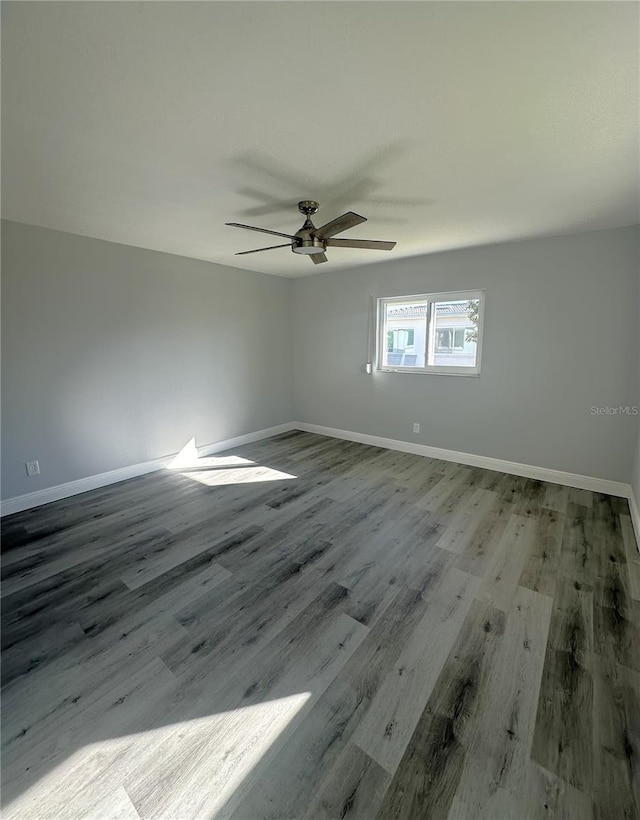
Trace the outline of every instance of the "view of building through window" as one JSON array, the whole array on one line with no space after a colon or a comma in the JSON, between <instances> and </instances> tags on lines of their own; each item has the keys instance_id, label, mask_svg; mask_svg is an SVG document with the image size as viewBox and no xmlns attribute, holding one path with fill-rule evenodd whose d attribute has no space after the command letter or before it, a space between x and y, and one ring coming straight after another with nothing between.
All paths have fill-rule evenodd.
<instances>
[{"instance_id":1,"label":"view of building through window","mask_svg":"<svg viewBox=\"0 0 640 820\"><path fill-rule=\"evenodd\" d=\"M449 295L441 300L437 297L405 297L396 300L390 299L380 299L381 338L387 341L382 345L380 367L385 368L418 368L422 369L441 368L477 368L478 326L481 294L465 296L461 294L453 298Z\"/></svg>"}]
</instances>

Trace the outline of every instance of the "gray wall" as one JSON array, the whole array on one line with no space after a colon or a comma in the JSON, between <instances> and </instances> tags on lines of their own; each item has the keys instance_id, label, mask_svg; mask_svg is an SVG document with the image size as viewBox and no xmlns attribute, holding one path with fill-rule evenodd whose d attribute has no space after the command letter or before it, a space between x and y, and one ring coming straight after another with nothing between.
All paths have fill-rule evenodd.
<instances>
[{"instance_id":1,"label":"gray wall","mask_svg":"<svg viewBox=\"0 0 640 820\"><path fill-rule=\"evenodd\" d=\"M631 480L631 484L637 510L640 512L640 414L638 417L638 428L633 469ZM640 341L638 344L638 359L636 371L637 377L637 405L640 405ZM637 326L640 330L640 265L637 272L637 284L638 288L637 299ZM636 532L639 548L640 546L640 531ZM638 230L638 241L640 246L640 227Z\"/></svg>"},{"instance_id":2,"label":"gray wall","mask_svg":"<svg viewBox=\"0 0 640 820\"><path fill-rule=\"evenodd\" d=\"M193 435L201 445L297 419L301 421L627 482L633 472L636 497L640 502L640 445L638 416L592 416L591 406L639 405L638 228L631 228L469 249L289 280L4 221L2 227L2 498L7 498L177 452ZM486 288L485 334L482 372L480 378L362 372L367 353L368 297L474 288ZM43 474L28 480L23 462L38 458ZM421 435L411 434L412 421L421 422Z\"/></svg>"},{"instance_id":3,"label":"gray wall","mask_svg":"<svg viewBox=\"0 0 640 820\"><path fill-rule=\"evenodd\" d=\"M2 495L3 499L177 452L194 435L199 446L291 420L291 337L289 280L10 222L2 222ZM24 461L39 459L42 475L27 479Z\"/></svg>"},{"instance_id":4,"label":"gray wall","mask_svg":"<svg viewBox=\"0 0 640 820\"><path fill-rule=\"evenodd\" d=\"M638 330L637 299L638 244L636 227L447 252L319 275L293 282L294 414L301 421L625 482L630 481L638 420L632 416L592 415L591 407L637 404ZM383 373L365 374L368 294L375 297L486 288L482 373L477 377ZM419 436L411 433L414 420L422 424Z\"/></svg>"},{"instance_id":5,"label":"gray wall","mask_svg":"<svg viewBox=\"0 0 640 820\"><path fill-rule=\"evenodd\" d=\"M635 457L631 481L632 490L635 501L636 507L640 512L640 430L639 430L636 442L635 451ZM638 541L640 546L640 531L638 534Z\"/></svg>"}]
</instances>

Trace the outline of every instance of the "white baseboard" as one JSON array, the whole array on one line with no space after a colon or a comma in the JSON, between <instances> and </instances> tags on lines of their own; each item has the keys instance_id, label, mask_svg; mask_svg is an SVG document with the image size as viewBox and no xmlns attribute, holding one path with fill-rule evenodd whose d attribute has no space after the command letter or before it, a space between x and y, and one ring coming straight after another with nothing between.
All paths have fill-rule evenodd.
<instances>
[{"instance_id":1,"label":"white baseboard","mask_svg":"<svg viewBox=\"0 0 640 820\"><path fill-rule=\"evenodd\" d=\"M161 458L128 466L19 496L2 501L0 507L0 516L5 516L112 484L167 468L175 458L177 453ZM296 425L291 422L198 447L198 456L206 456L295 429Z\"/></svg>"},{"instance_id":2,"label":"white baseboard","mask_svg":"<svg viewBox=\"0 0 640 820\"><path fill-rule=\"evenodd\" d=\"M205 456L293 430L299 430L442 460L478 467L621 497L628 499L637 541L640 545L640 513L629 484L560 471L440 448L301 422L290 422L203 446L198 448L199 456ZM177 453L165 457L121 468L5 500L1 502L0 515L5 516L132 478L167 468L175 458Z\"/></svg>"},{"instance_id":3,"label":"white baseboard","mask_svg":"<svg viewBox=\"0 0 640 820\"><path fill-rule=\"evenodd\" d=\"M375 436L302 422L296 422L293 427L300 430L375 446L496 471L597 492L629 499L631 495L631 489L629 484L529 465L488 457Z\"/></svg>"}]
</instances>

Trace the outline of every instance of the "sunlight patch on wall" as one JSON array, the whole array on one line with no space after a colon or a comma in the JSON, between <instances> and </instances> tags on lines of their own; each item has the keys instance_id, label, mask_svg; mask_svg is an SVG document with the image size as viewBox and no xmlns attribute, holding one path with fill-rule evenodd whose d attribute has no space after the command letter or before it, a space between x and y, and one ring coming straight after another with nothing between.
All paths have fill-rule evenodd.
<instances>
[{"instance_id":1,"label":"sunlight patch on wall","mask_svg":"<svg viewBox=\"0 0 640 820\"><path fill-rule=\"evenodd\" d=\"M251 772L303 708L311 696L311 692L303 692L245 707L171 724L136 734L103 739L83 746L3 809L3 820L24 820L35 817L66 817L101 818L115 816L116 807L124 819L134 816L130 810L136 810L143 816L216 818L224 807L224 816L231 807L230 801ZM108 725L101 728L108 734Z\"/></svg>"},{"instance_id":2,"label":"sunlight patch on wall","mask_svg":"<svg viewBox=\"0 0 640 820\"><path fill-rule=\"evenodd\" d=\"M195 442L195 438L192 438L180 451L174 458L167 467L167 469L178 470L187 467L209 468L243 466L256 464L255 462L248 459L232 455L200 457Z\"/></svg>"}]
</instances>

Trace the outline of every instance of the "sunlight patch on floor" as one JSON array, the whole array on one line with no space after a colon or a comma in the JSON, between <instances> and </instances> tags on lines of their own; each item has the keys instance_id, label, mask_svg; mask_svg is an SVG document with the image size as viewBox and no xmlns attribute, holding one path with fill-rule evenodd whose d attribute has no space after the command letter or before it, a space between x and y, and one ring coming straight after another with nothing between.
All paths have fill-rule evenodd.
<instances>
[{"instance_id":1,"label":"sunlight patch on floor","mask_svg":"<svg viewBox=\"0 0 640 820\"><path fill-rule=\"evenodd\" d=\"M177 471L183 476L208 486L220 486L234 484L252 483L295 479L297 476L262 465L258 465L255 461L234 455L212 456L200 457L193 437L172 460L167 469Z\"/></svg>"},{"instance_id":2,"label":"sunlight patch on floor","mask_svg":"<svg viewBox=\"0 0 640 820\"><path fill-rule=\"evenodd\" d=\"M201 817L218 818L227 817L232 808L230 801L255 767L303 708L311 696L311 692L303 692L246 707L168 725L137 734L108 738L85 745L48 773L3 809L3 820L31 820L35 817L58 817L91 818L120 817L124 820L138 816L164 818Z\"/></svg>"},{"instance_id":3,"label":"sunlight patch on floor","mask_svg":"<svg viewBox=\"0 0 640 820\"><path fill-rule=\"evenodd\" d=\"M210 471L205 470L189 471L179 471L181 475L208 486L215 486L285 480L295 479L296 476L267 467L257 465L253 467L226 469L217 469Z\"/></svg>"}]
</instances>

